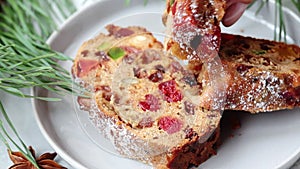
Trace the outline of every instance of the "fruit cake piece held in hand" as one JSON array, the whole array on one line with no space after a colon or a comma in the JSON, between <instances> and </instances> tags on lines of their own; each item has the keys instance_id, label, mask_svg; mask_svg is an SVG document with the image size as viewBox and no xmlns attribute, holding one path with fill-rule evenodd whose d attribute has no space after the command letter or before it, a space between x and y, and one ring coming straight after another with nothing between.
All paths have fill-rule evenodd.
<instances>
[{"instance_id":1,"label":"fruit cake piece held in hand","mask_svg":"<svg viewBox=\"0 0 300 169\"><path fill-rule=\"evenodd\" d=\"M93 122L104 135L111 140L118 151L123 155L127 157L137 159L150 164L157 168L187 168L192 165L198 165L208 159L211 155L215 154L216 143L219 137L219 123L221 116L219 111L215 110L210 111L210 105L200 106L198 102L201 98L209 96L209 90L203 90L206 78L205 67L200 64L196 67L205 75L195 74L195 71L190 69L189 65L184 66L180 62L180 58L173 56L162 50L160 45L154 46L152 42L158 43L150 33L143 33L129 34L121 39L113 33L106 35L102 35L90 40L84 44L85 50L94 51L84 57L79 53L77 61L73 67L73 72L83 72L77 67L80 60L85 58L100 60L100 64L94 69L89 69L89 73L79 77L83 84L93 84L90 86L94 94L92 99L88 106L81 105L84 109L89 111ZM105 50L99 49L99 45L107 42L117 42ZM93 55L96 52L102 52L100 59ZM111 27L118 30L122 28L110 25L108 28L109 32ZM104 62L101 58L105 58ZM79 104L86 104L82 102Z\"/></svg>"},{"instance_id":2,"label":"fruit cake piece held in hand","mask_svg":"<svg viewBox=\"0 0 300 169\"><path fill-rule=\"evenodd\" d=\"M300 48L295 45L267 40L245 37L238 35L222 34L222 41L219 55L225 68L228 70L229 86L227 94L226 109L247 111L254 113L280 110L285 109L291 109L300 106Z\"/></svg>"},{"instance_id":3,"label":"fruit cake piece held in hand","mask_svg":"<svg viewBox=\"0 0 300 169\"><path fill-rule=\"evenodd\" d=\"M166 31L167 37L164 46L165 50L172 54L176 55L190 63L197 66L197 62L204 63L208 66L206 69L209 74L210 78L209 82L211 87L207 87L206 90L210 90L211 96L213 95L214 99L218 100L218 104L213 105L216 109L223 110L224 108L225 99L227 84L227 76L219 57L218 53L221 41L221 33L220 24L225 12L225 0L167 0L162 22L166 25ZM181 55L185 52L189 53L183 55ZM208 105L212 105L209 102Z\"/></svg>"},{"instance_id":4,"label":"fruit cake piece held in hand","mask_svg":"<svg viewBox=\"0 0 300 169\"><path fill-rule=\"evenodd\" d=\"M193 48L202 59L209 57L211 51L218 51L221 41L221 36L220 23L224 15L225 11L225 0L167 0L166 5L166 9L163 16L163 22L167 28L167 32L172 40L180 44L180 45L184 44Z\"/></svg>"}]
</instances>

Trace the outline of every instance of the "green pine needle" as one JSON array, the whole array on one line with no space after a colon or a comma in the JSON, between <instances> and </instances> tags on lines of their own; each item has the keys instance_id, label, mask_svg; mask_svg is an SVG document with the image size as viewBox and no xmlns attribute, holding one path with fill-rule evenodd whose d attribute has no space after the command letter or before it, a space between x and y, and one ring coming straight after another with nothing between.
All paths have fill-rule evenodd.
<instances>
[{"instance_id":1,"label":"green pine needle","mask_svg":"<svg viewBox=\"0 0 300 169\"><path fill-rule=\"evenodd\" d=\"M20 147L18 143L11 138L11 137L6 130L2 121L0 119L0 137L1 139L9 150L12 151L10 146L9 145L8 141L9 141L25 156L27 160L31 162L37 169L39 169L39 167L35 159L25 144L22 140L9 117L4 108L0 100L0 111L2 115L3 115L5 120L8 124L9 128L11 129L13 133L17 138L22 147Z\"/></svg>"},{"instance_id":2,"label":"green pine needle","mask_svg":"<svg viewBox=\"0 0 300 169\"><path fill-rule=\"evenodd\" d=\"M284 16L282 0L275 0L275 11L274 30L274 40L281 41L287 41L286 22L285 24ZM266 0L254 0L249 6L248 8L252 7L254 3L260 3L258 9L256 10L256 14L258 14L265 5L270 1ZM299 13L300 11L300 0L291 0L291 1L298 11Z\"/></svg>"},{"instance_id":3,"label":"green pine needle","mask_svg":"<svg viewBox=\"0 0 300 169\"><path fill-rule=\"evenodd\" d=\"M67 18L70 14L74 12L75 8L71 0L7 0L1 4L0 23L0 29L2 30L0 33L0 89L11 94L22 97L32 97L23 93L21 89L35 87L37 86L58 94L62 94L74 92L72 88L72 80L69 72L60 66L56 61L72 61L70 58L52 50L50 48L45 42L48 37L56 28L55 20L61 21ZM51 98L51 99L46 98L43 100L60 100Z\"/></svg>"},{"instance_id":4,"label":"green pine needle","mask_svg":"<svg viewBox=\"0 0 300 169\"><path fill-rule=\"evenodd\" d=\"M45 41L56 28L56 21L63 21L76 10L71 0L10 0L0 1L0 86L0 90L16 96L28 98L35 98L48 101L57 101L61 100L57 98L37 97L23 93L22 89L36 87L40 87L57 94L63 94L75 92L72 87L74 85L68 70L66 70L57 63L57 61L72 61L70 58L52 50L50 48ZM10 144L14 145L36 168L40 168L29 150L18 134L16 130L4 109L0 100L0 110L8 127L17 138L17 141L13 140L0 118L0 138L6 147L11 151Z\"/></svg>"},{"instance_id":5,"label":"green pine needle","mask_svg":"<svg viewBox=\"0 0 300 169\"><path fill-rule=\"evenodd\" d=\"M125 5L128 5L126 6L130 5L131 0L125 0ZM144 0L144 5L148 5L147 4L149 0Z\"/></svg>"},{"instance_id":6,"label":"green pine needle","mask_svg":"<svg viewBox=\"0 0 300 169\"><path fill-rule=\"evenodd\" d=\"M300 14L300 0L291 0L294 5Z\"/></svg>"}]
</instances>

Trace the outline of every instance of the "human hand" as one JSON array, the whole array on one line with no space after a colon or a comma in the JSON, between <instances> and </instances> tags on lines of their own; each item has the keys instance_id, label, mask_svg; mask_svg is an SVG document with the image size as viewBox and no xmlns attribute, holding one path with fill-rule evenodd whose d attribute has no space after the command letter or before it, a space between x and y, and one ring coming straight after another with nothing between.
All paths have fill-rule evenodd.
<instances>
[{"instance_id":1,"label":"human hand","mask_svg":"<svg viewBox=\"0 0 300 169\"><path fill-rule=\"evenodd\" d=\"M223 25L228 27L229 26L233 25L242 15L246 9L248 5L253 1L251 0L225 0L227 1L226 4L225 14L222 20Z\"/></svg>"}]
</instances>

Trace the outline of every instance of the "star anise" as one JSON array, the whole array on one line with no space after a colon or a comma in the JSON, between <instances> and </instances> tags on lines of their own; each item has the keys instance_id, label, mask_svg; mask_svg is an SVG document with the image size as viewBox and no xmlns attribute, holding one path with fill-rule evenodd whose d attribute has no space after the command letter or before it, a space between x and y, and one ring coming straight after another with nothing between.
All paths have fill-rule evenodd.
<instances>
[{"instance_id":1,"label":"star anise","mask_svg":"<svg viewBox=\"0 0 300 169\"><path fill-rule=\"evenodd\" d=\"M34 149L30 146L29 145L29 150L36 162L40 169L68 169L55 162L54 159L56 157L57 153L45 153L40 156L37 158L36 158ZM20 152L13 152L9 150L8 149L9 156L14 165L9 168L10 169L38 169Z\"/></svg>"}]
</instances>

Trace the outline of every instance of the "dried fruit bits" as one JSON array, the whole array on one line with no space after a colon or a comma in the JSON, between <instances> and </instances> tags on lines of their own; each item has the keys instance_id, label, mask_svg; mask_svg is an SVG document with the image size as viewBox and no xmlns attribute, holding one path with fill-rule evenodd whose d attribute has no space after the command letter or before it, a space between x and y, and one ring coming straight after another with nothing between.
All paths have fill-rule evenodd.
<instances>
[{"instance_id":1,"label":"dried fruit bits","mask_svg":"<svg viewBox=\"0 0 300 169\"><path fill-rule=\"evenodd\" d=\"M169 80L171 81L165 81L167 82L160 83L158 87L160 91L163 95L164 96L164 100L166 100L168 102L177 102L182 100L183 99L183 95L182 95L180 90L176 88L176 82L173 80Z\"/></svg>"}]
</instances>

